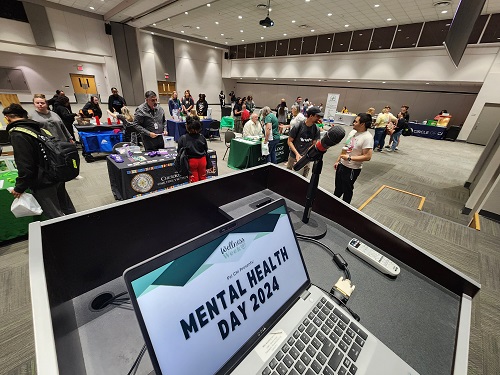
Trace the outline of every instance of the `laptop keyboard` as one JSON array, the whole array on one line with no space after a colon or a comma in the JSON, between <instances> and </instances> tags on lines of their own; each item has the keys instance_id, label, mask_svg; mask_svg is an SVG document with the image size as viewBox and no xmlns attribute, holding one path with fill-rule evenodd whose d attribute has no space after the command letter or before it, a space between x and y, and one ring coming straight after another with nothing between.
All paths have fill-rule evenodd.
<instances>
[{"instance_id":1,"label":"laptop keyboard","mask_svg":"<svg viewBox=\"0 0 500 375\"><path fill-rule=\"evenodd\" d=\"M285 343L262 372L262 375L296 375L300 374L311 375L323 374L328 375L353 375L357 373L356 361L362 349L367 338L367 334L358 327L351 319L338 309L338 307L323 297Z\"/></svg>"}]
</instances>

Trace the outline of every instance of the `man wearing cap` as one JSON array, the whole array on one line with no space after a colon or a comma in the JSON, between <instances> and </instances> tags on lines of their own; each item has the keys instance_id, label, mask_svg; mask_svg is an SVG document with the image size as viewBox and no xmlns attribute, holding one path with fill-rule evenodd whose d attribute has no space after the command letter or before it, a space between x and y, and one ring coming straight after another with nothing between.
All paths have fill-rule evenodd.
<instances>
[{"instance_id":1,"label":"man wearing cap","mask_svg":"<svg viewBox=\"0 0 500 375\"><path fill-rule=\"evenodd\" d=\"M306 112L307 119L303 120L299 120L290 130L288 140L288 145L290 149L290 152L287 164L287 169L292 169L295 163L298 162L311 146L315 144L320 138L320 131L316 124L320 124L324 114L318 107L311 107ZM310 169L310 162L297 172L306 177L308 176Z\"/></svg>"}]
</instances>

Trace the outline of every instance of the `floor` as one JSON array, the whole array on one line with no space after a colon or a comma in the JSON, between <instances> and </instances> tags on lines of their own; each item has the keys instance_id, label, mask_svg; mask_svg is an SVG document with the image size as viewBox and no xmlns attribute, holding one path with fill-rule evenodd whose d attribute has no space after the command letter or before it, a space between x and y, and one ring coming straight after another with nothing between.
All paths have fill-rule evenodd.
<instances>
[{"instance_id":1,"label":"floor","mask_svg":"<svg viewBox=\"0 0 500 375\"><path fill-rule=\"evenodd\" d=\"M356 183L352 205L357 208L384 184L392 187L426 197L422 211L416 210L420 200L413 196L389 189L382 190L363 210L366 214L435 255L482 284L482 289L474 299L469 358L469 375L499 375L500 370L500 224L481 217L481 232L467 227L468 218L460 212L470 193L463 186L480 156L483 147L464 143L440 141L415 137L402 137L400 151L393 153L375 153L371 161L365 163L361 174ZM0 375L36 374L28 272L28 245L26 239L15 242L3 243L0 247L0 350ZM81 170L82 179L69 182L67 188L78 211L113 203L104 155L102 159L90 164L83 162ZM340 151L340 145L335 145L325 154L323 171L320 182L321 187L331 192L334 185L333 163ZM208 143L219 155L219 174L234 173L221 158L226 148L223 142L217 140Z\"/></svg>"}]
</instances>

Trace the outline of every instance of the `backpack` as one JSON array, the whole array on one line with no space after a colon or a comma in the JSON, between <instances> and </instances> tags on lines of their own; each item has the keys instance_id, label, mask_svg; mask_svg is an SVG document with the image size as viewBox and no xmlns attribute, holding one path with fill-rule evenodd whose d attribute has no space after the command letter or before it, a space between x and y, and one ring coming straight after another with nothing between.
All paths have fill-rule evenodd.
<instances>
[{"instance_id":1,"label":"backpack","mask_svg":"<svg viewBox=\"0 0 500 375\"><path fill-rule=\"evenodd\" d=\"M60 141L54 137L50 136L50 133L43 129L48 135L44 135L22 127L15 127L10 131L16 131L31 135L36 138L39 143L42 154L43 154L44 164L42 168L48 175L49 179L55 182L66 182L75 178L79 175L80 159L76 145L72 143Z\"/></svg>"},{"instance_id":2,"label":"backpack","mask_svg":"<svg viewBox=\"0 0 500 375\"><path fill-rule=\"evenodd\" d=\"M401 134L404 136L411 136L413 133L413 131L411 127L407 126L408 127L404 128Z\"/></svg>"},{"instance_id":3,"label":"backpack","mask_svg":"<svg viewBox=\"0 0 500 375\"><path fill-rule=\"evenodd\" d=\"M187 149L184 147L182 147L177 154L174 163L175 170L182 176L188 176L191 174L189 166L189 159L187 153Z\"/></svg>"}]
</instances>

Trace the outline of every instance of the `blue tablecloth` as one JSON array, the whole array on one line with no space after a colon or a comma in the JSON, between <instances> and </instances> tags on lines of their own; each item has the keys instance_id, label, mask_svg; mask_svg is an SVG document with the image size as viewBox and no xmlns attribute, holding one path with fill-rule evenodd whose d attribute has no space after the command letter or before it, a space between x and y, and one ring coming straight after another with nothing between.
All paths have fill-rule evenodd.
<instances>
[{"instance_id":1,"label":"blue tablecloth","mask_svg":"<svg viewBox=\"0 0 500 375\"><path fill-rule=\"evenodd\" d=\"M413 130L413 135L415 136L428 138L442 140L447 129L444 127L432 126L419 123L410 122L409 125Z\"/></svg>"},{"instance_id":2,"label":"blue tablecloth","mask_svg":"<svg viewBox=\"0 0 500 375\"><path fill-rule=\"evenodd\" d=\"M176 143L182 135L186 133L186 121L181 121L173 120L169 119L171 120L167 120L167 129L169 136L173 136ZM212 119L201 119L202 127L202 134L206 136L208 134L208 130L210 127L211 122L212 124Z\"/></svg>"}]
</instances>

